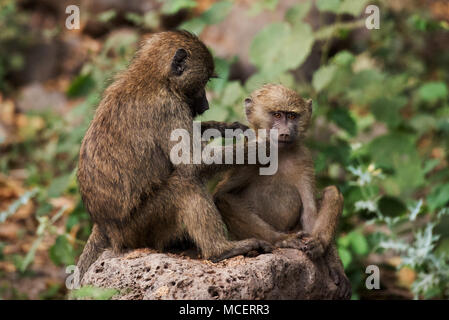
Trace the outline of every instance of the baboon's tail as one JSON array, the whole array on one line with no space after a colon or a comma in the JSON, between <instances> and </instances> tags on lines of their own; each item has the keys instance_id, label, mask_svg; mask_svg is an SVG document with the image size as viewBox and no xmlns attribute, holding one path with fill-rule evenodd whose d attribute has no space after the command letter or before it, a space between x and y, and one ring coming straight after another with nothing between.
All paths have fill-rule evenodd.
<instances>
[{"instance_id":1,"label":"baboon's tail","mask_svg":"<svg viewBox=\"0 0 449 320\"><path fill-rule=\"evenodd\" d=\"M106 236L102 234L96 224L94 224L91 235L90 235L88 240L78 261L77 265L79 272L79 277L80 281L81 281L86 271L87 271L91 264L93 264L105 249L109 246L109 242Z\"/></svg>"}]
</instances>

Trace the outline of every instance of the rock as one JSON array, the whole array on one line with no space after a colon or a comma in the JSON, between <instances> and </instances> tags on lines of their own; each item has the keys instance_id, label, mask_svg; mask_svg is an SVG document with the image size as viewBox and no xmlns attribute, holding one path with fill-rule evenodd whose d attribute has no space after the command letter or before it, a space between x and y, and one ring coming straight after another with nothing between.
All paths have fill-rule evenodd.
<instances>
[{"instance_id":1,"label":"rock","mask_svg":"<svg viewBox=\"0 0 449 320\"><path fill-rule=\"evenodd\" d=\"M82 285L91 285L97 287L117 289L121 292L112 299L128 300L155 299L247 299L251 300L260 299L328 299L337 298L337 287L330 278L328 269L324 262L313 262L303 253L295 249L276 249L273 253L260 255L256 257L248 257L238 256L218 263L172 254L157 253L148 249L133 251L119 255L115 255L110 251L105 251L95 263L91 265L82 280Z\"/></svg>"}]
</instances>

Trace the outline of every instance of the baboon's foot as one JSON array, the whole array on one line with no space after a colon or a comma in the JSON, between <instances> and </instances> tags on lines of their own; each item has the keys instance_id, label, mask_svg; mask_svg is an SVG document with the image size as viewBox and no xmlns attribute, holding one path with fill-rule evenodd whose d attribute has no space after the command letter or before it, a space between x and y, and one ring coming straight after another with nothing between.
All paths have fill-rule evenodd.
<instances>
[{"instance_id":1,"label":"baboon's foot","mask_svg":"<svg viewBox=\"0 0 449 320\"><path fill-rule=\"evenodd\" d=\"M338 289L335 298L340 299L346 299L344 300L350 299L352 295L352 291L351 284L349 280L344 272L340 266L335 267L331 265L329 267L329 272L330 276L334 282Z\"/></svg>"},{"instance_id":2,"label":"baboon's foot","mask_svg":"<svg viewBox=\"0 0 449 320\"><path fill-rule=\"evenodd\" d=\"M312 259L316 259L320 257L324 254L324 248L321 243L317 238L311 236L307 233L303 231L300 231L291 235L286 239L280 241L276 243L276 247L285 248L292 248L300 250L304 252Z\"/></svg>"},{"instance_id":3,"label":"baboon's foot","mask_svg":"<svg viewBox=\"0 0 449 320\"><path fill-rule=\"evenodd\" d=\"M210 258L211 262L216 262L236 256L241 255L245 255L254 256L263 253L269 253L273 251L273 246L269 243L263 240L256 239L252 238L254 239L249 239L233 242L233 246L228 250L221 254Z\"/></svg>"}]
</instances>

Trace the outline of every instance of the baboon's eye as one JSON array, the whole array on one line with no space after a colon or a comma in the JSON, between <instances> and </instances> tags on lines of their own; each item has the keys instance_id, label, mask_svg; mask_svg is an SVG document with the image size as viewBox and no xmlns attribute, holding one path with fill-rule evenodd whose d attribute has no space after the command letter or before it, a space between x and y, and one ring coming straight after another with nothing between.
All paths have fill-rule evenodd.
<instances>
[{"instance_id":1,"label":"baboon's eye","mask_svg":"<svg viewBox=\"0 0 449 320\"><path fill-rule=\"evenodd\" d=\"M281 114L279 112L275 112L274 114L273 112L273 116L278 119L281 118Z\"/></svg>"},{"instance_id":2,"label":"baboon's eye","mask_svg":"<svg viewBox=\"0 0 449 320\"><path fill-rule=\"evenodd\" d=\"M294 113L289 113L288 115L288 119L293 120L295 120L297 117L298 116Z\"/></svg>"}]
</instances>

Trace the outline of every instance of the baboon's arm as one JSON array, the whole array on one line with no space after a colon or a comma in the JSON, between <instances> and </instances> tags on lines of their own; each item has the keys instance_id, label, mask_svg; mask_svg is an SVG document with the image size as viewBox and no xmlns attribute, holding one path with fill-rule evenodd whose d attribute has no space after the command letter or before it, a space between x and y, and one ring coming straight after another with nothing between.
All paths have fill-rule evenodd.
<instances>
[{"instance_id":1,"label":"baboon's arm","mask_svg":"<svg viewBox=\"0 0 449 320\"><path fill-rule=\"evenodd\" d=\"M219 131L224 138L226 128L227 129L231 129L233 130L240 129L244 131L248 129L248 126L242 124L238 122L229 123L225 122L209 121L205 121L207 122L201 122L201 134L203 134L205 130L211 129L215 129Z\"/></svg>"},{"instance_id":2,"label":"baboon's arm","mask_svg":"<svg viewBox=\"0 0 449 320\"><path fill-rule=\"evenodd\" d=\"M237 170L231 170L226 173L222 181L219 182L215 189L214 195L214 199L220 199L224 194L231 193L237 193L247 187L251 180L251 173L247 170L241 170L235 169Z\"/></svg>"}]
</instances>

